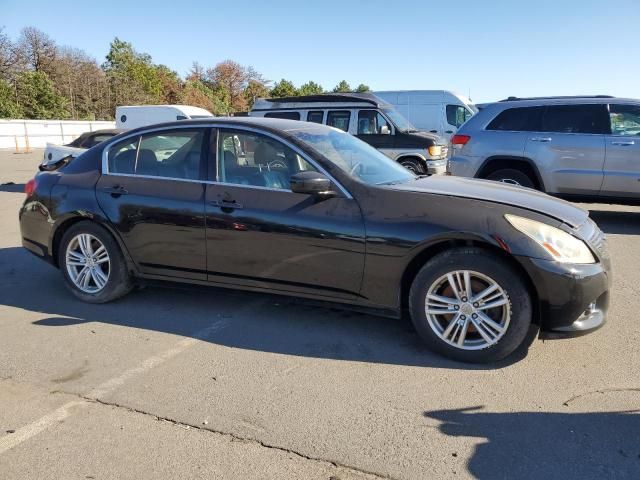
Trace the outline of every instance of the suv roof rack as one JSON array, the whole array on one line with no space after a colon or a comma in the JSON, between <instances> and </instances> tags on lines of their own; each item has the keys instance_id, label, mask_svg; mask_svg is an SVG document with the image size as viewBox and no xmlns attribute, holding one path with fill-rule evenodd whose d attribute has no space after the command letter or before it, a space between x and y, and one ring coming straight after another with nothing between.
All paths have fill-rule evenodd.
<instances>
[{"instance_id":1,"label":"suv roof rack","mask_svg":"<svg viewBox=\"0 0 640 480\"><path fill-rule=\"evenodd\" d=\"M499 101L502 102L520 101L533 100L538 100L569 99L594 98L615 98L614 96L608 95L579 95L575 96L551 96L529 97L519 97L511 96L507 98Z\"/></svg>"},{"instance_id":2,"label":"suv roof rack","mask_svg":"<svg viewBox=\"0 0 640 480\"><path fill-rule=\"evenodd\" d=\"M371 93L331 93L329 94L324 94L301 96L270 98L263 99L266 101L273 103L299 103L324 102L329 103L355 101L362 102L377 106L386 103Z\"/></svg>"}]
</instances>

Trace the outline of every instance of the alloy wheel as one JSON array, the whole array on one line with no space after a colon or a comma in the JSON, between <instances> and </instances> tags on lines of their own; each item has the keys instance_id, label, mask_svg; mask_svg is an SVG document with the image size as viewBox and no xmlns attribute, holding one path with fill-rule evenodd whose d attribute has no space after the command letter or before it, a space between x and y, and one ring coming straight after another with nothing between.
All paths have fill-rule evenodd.
<instances>
[{"instance_id":1,"label":"alloy wheel","mask_svg":"<svg viewBox=\"0 0 640 480\"><path fill-rule=\"evenodd\" d=\"M100 292L108 282L110 270L110 258L106 248L102 242L96 237L87 233L81 233L72 238L67 247L65 258L66 267L69 277L77 288L86 293L93 294Z\"/></svg>"},{"instance_id":2,"label":"alloy wheel","mask_svg":"<svg viewBox=\"0 0 640 480\"><path fill-rule=\"evenodd\" d=\"M425 310L429 326L440 339L450 345L463 350L479 350L493 346L502 338L508 329L511 316L510 300L507 294L495 280L481 273L468 270L458 270L447 273L436 280L428 290L425 301Z\"/></svg>"}]
</instances>

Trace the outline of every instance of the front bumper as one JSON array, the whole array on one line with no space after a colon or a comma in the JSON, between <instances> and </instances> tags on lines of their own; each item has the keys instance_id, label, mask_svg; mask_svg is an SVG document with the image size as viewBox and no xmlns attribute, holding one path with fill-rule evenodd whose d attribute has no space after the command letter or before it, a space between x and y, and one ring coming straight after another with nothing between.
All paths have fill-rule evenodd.
<instances>
[{"instance_id":1,"label":"front bumper","mask_svg":"<svg viewBox=\"0 0 640 480\"><path fill-rule=\"evenodd\" d=\"M439 160L426 160L427 173L433 175L442 175L446 174L447 170L447 159L441 159Z\"/></svg>"},{"instance_id":2,"label":"front bumper","mask_svg":"<svg viewBox=\"0 0 640 480\"><path fill-rule=\"evenodd\" d=\"M609 292L611 281L611 275L609 262L582 265L566 264L553 261L522 257L517 257L520 263L528 273L536 290L539 303L538 313L541 330L546 338L584 335L599 328L605 323L609 306Z\"/></svg>"}]
</instances>

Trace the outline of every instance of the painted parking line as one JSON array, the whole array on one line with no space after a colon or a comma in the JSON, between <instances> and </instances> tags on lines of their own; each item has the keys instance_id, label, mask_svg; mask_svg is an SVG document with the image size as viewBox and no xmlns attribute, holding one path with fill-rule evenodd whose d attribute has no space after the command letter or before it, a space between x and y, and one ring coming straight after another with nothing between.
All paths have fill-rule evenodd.
<instances>
[{"instance_id":1,"label":"painted parking line","mask_svg":"<svg viewBox=\"0 0 640 480\"><path fill-rule=\"evenodd\" d=\"M86 396L92 399L97 399L112 392L137 375L141 375L175 357L200 341L207 339L211 334L228 326L230 320L219 320L207 327L181 340L173 347L160 354L148 358L135 367L128 370L114 378L110 379L91 390ZM73 413L74 409L88 404L88 400L73 400L33 422L0 439L0 455L22 443L63 420Z\"/></svg>"}]
</instances>

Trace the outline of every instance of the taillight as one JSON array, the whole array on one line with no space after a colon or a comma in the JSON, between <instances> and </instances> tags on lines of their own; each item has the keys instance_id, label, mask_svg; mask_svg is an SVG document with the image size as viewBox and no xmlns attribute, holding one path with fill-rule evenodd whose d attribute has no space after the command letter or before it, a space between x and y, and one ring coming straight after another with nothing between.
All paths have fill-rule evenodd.
<instances>
[{"instance_id":1,"label":"taillight","mask_svg":"<svg viewBox=\"0 0 640 480\"><path fill-rule=\"evenodd\" d=\"M471 137L467 135L463 135L455 134L451 139L452 146L453 145L460 145L462 146L467 144Z\"/></svg>"},{"instance_id":2,"label":"taillight","mask_svg":"<svg viewBox=\"0 0 640 480\"><path fill-rule=\"evenodd\" d=\"M25 188L24 190L27 197L31 197L34 193L37 187L37 183L35 178L30 180L25 184Z\"/></svg>"}]
</instances>

